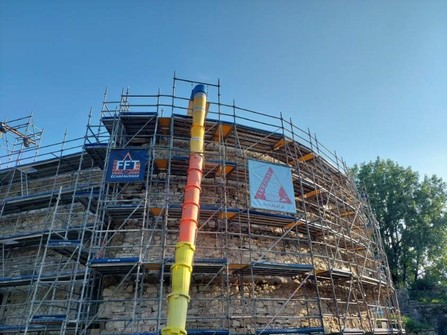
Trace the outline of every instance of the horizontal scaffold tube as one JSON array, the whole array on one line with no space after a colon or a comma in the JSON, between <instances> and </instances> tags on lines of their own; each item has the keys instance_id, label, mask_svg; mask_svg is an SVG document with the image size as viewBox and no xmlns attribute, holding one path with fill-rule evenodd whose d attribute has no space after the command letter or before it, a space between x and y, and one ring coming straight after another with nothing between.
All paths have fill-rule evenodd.
<instances>
[{"instance_id":1,"label":"horizontal scaffold tube","mask_svg":"<svg viewBox=\"0 0 447 335\"><path fill-rule=\"evenodd\" d=\"M204 85L197 85L193 90L191 95L192 105L192 114L193 120L191 130L190 151L188 172L181 217L179 239L175 249L175 261L171 268L172 280L172 290L168 297L168 313L167 324L161 333L164 335L186 335L186 320L188 304L190 299L189 293L195 247L195 240L197 231L200 203L201 184L203 173L203 165L204 159L203 154L206 111L206 94Z\"/></svg>"}]
</instances>

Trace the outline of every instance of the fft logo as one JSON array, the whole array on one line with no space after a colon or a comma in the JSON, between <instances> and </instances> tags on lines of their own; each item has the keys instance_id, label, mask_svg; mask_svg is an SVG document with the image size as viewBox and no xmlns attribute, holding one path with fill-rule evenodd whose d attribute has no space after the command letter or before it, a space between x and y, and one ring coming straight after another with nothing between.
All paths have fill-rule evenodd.
<instances>
[{"instance_id":1,"label":"fft logo","mask_svg":"<svg viewBox=\"0 0 447 335\"><path fill-rule=\"evenodd\" d=\"M147 151L138 149L117 149L110 152L109 161L106 180L109 182L125 182L140 181L144 180L144 167L147 162Z\"/></svg>"},{"instance_id":2,"label":"fft logo","mask_svg":"<svg viewBox=\"0 0 447 335\"><path fill-rule=\"evenodd\" d=\"M141 163L140 160L134 160L131 156L129 151L122 160L115 159L113 162L112 175L112 176L115 175L119 177L124 177L124 175L133 175L131 176L139 175L141 167Z\"/></svg>"}]
</instances>

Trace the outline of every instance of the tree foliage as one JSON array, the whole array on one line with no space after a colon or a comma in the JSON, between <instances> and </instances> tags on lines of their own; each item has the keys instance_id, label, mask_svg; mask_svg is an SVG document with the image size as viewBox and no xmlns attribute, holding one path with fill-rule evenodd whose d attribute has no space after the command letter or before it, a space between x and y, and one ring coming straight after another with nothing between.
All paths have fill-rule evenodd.
<instances>
[{"instance_id":1,"label":"tree foliage","mask_svg":"<svg viewBox=\"0 0 447 335\"><path fill-rule=\"evenodd\" d=\"M439 282L447 283L447 229L447 187L440 177L433 176L420 179L418 173L409 168L405 168L390 160L383 160L377 157L376 161L354 166L352 171L359 190L366 189L372 209L378 221L393 279L396 285L402 287L411 285L423 278Z\"/></svg>"}]
</instances>

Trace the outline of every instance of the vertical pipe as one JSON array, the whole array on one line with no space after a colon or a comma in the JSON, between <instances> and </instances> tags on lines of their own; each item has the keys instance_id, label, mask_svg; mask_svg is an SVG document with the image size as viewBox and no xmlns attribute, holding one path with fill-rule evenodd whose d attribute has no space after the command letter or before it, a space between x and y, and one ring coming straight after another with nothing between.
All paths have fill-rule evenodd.
<instances>
[{"instance_id":1,"label":"vertical pipe","mask_svg":"<svg viewBox=\"0 0 447 335\"><path fill-rule=\"evenodd\" d=\"M204 85L197 85L193 90L191 95L193 120L191 130L189 165L182 209L182 216L180 222L180 228L179 239L175 249L175 261L171 268L171 275L172 291L168 296L168 314L167 325L162 331L162 335L186 335L186 320L188 304L190 299L189 295L189 291L195 247L195 239L197 230L200 201L201 183L203 172L204 125L206 114L206 94Z\"/></svg>"}]
</instances>

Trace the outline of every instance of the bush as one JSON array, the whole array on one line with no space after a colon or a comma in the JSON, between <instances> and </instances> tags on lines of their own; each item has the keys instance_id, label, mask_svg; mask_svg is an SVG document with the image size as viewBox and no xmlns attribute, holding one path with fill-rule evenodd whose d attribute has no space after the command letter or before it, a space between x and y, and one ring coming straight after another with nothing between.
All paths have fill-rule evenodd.
<instances>
[{"instance_id":1,"label":"bush","mask_svg":"<svg viewBox=\"0 0 447 335\"><path fill-rule=\"evenodd\" d=\"M417 290L411 289L413 290L409 290L409 292L410 298L424 304L447 304L447 290L445 289L422 290Z\"/></svg>"},{"instance_id":2,"label":"bush","mask_svg":"<svg viewBox=\"0 0 447 335\"><path fill-rule=\"evenodd\" d=\"M402 318L407 332L416 332L420 331L431 330L433 327L429 325L410 318L406 316L403 316Z\"/></svg>"},{"instance_id":3,"label":"bush","mask_svg":"<svg viewBox=\"0 0 447 335\"><path fill-rule=\"evenodd\" d=\"M437 288L436 282L435 281L430 279L430 278L425 277L423 278L417 279L412 285L412 289L415 290L420 291L433 290Z\"/></svg>"}]
</instances>

